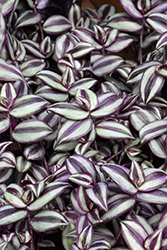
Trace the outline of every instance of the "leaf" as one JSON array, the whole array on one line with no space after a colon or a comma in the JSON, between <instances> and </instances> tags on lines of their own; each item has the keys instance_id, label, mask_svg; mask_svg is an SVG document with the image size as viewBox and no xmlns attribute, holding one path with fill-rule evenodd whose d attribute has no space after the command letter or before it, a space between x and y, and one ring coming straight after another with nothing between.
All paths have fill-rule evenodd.
<instances>
[{"instance_id":1,"label":"leaf","mask_svg":"<svg viewBox=\"0 0 167 250\"><path fill-rule=\"evenodd\" d=\"M107 25L108 27L115 28L124 32L135 32L140 30L142 26L141 25L141 24L134 19L125 12L119 12L121 13L117 13L110 17L108 22Z\"/></svg>"},{"instance_id":2,"label":"leaf","mask_svg":"<svg viewBox=\"0 0 167 250\"><path fill-rule=\"evenodd\" d=\"M16 160L15 155L11 152L5 151L7 152L3 152L0 156L0 165L2 169L6 169L7 167L7 169L11 168L15 168L16 166Z\"/></svg>"},{"instance_id":3,"label":"leaf","mask_svg":"<svg viewBox=\"0 0 167 250\"><path fill-rule=\"evenodd\" d=\"M165 78L161 76L158 76L155 72L155 66L151 66L153 67L148 68L144 73L141 80L140 90L140 94L142 98L143 102L147 103L152 99L154 98L156 94L160 92L164 84Z\"/></svg>"},{"instance_id":4,"label":"leaf","mask_svg":"<svg viewBox=\"0 0 167 250\"><path fill-rule=\"evenodd\" d=\"M163 233L162 229L160 229L150 235L145 239L144 244L145 249L149 249L150 248L154 250L158 250L161 249L162 241L162 231Z\"/></svg>"},{"instance_id":5,"label":"leaf","mask_svg":"<svg viewBox=\"0 0 167 250\"><path fill-rule=\"evenodd\" d=\"M27 160L42 160L45 154L45 148L42 146L36 143L37 144L33 144L28 146L24 148L24 152L23 153Z\"/></svg>"},{"instance_id":6,"label":"leaf","mask_svg":"<svg viewBox=\"0 0 167 250\"><path fill-rule=\"evenodd\" d=\"M142 168L139 164L138 162L134 161L132 161L130 170L129 175L129 177L133 184L138 188L138 187L142 186L142 185L145 181L145 173Z\"/></svg>"},{"instance_id":7,"label":"leaf","mask_svg":"<svg viewBox=\"0 0 167 250\"><path fill-rule=\"evenodd\" d=\"M23 81L23 77L19 69L18 69L14 66L10 64L6 63L4 59L0 58L0 66L1 70L0 79L2 81L16 81L18 80Z\"/></svg>"},{"instance_id":8,"label":"leaf","mask_svg":"<svg viewBox=\"0 0 167 250\"><path fill-rule=\"evenodd\" d=\"M10 177L13 173L13 169L0 169L0 183L5 183Z\"/></svg>"},{"instance_id":9,"label":"leaf","mask_svg":"<svg viewBox=\"0 0 167 250\"><path fill-rule=\"evenodd\" d=\"M82 121L75 121L69 120L63 123L63 124L59 130L58 132L57 139L57 144L59 144L63 142L67 142L74 141L84 136L89 133L93 125L93 123L91 119L88 118Z\"/></svg>"},{"instance_id":10,"label":"leaf","mask_svg":"<svg viewBox=\"0 0 167 250\"><path fill-rule=\"evenodd\" d=\"M48 111L52 111L53 112L70 120L82 120L88 117L89 113L86 111L80 108L77 104L73 103L70 103L60 102L56 104L54 104L48 107Z\"/></svg>"},{"instance_id":11,"label":"leaf","mask_svg":"<svg viewBox=\"0 0 167 250\"><path fill-rule=\"evenodd\" d=\"M43 109L50 103L41 97L34 95L28 94L30 95L25 95L16 99L14 103L9 112L13 117L20 118L24 118L32 115L38 112L43 110Z\"/></svg>"},{"instance_id":12,"label":"leaf","mask_svg":"<svg viewBox=\"0 0 167 250\"><path fill-rule=\"evenodd\" d=\"M133 0L120 0L120 2L122 6L125 10L129 14L134 17L137 18L143 18L143 16L137 9L133 2Z\"/></svg>"},{"instance_id":13,"label":"leaf","mask_svg":"<svg viewBox=\"0 0 167 250\"><path fill-rule=\"evenodd\" d=\"M44 210L39 212L32 218L30 223L34 231L39 232L44 232L51 231L66 225L68 224L68 222L63 215L55 211L51 210Z\"/></svg>"},{"instance_id":14,"label":"leaf","mask_svg":"<svg viewBox=\"0 0 167 250\"><path fill-rule=\"evenodd\" d=\"M75 27L77 23L81 17L81 10L79 6L80 5L74 4L72 4L69 10L68 15L68 19L70 22L73 28L75 28Z\"/></svg>"},{"instance_id":15,"label":"leaf","mask_svg":"<svg viewBox=\"0 0 167 250\"><path fill-rule=\"evenodd\" d=\"M10 0L6 1L2 0L0 1L1 7L1 11L3 16L6 16L10 11L11 13L11 11L13 8L15 4L15 0Z\"/></svg>"},{"instance_id":16,"label":"leaf","mask_svg":"<svg viewBox=\"0 0 167 250\"><path fill-rule=\"evenodd\" d=\"M167 28L167 14L163 13L151 13L147 19L146 20L146 21L151 27L152 28L158 32L158 33L162 33L166 32Z\"/></svg>"},{"instance_id":17,"label":"leaf","mask_svg":"<svg viewBox=\"0 0 167 250\"><path fill-rule=\"evenodd\" d=\"M92 225L90 225L85 228L84 229L79 235L76 241L77 246L81 249L85 249L85 250L89 249L90 245L91 247L93 236L93 229Z\"/></svg>"},{"instance_id":18,"label":"leaf","mask_svg":"<svg viewBox=\"0 0 167 250\"><path fill-rule=\"evenodd\" d=\"M7 187L5 194L4 192L4 198L13 206L17 208L25 208L26 206L27 205L23 202L22 197L22 196L24 192L23 188L18 185L18 184L13 183L11 184Z\"/></svg>"},{"instance_id":19,"label":"leaf","mask_svg":"<svg viewBox=\"0 0 167 250\"><path fill-rule=\"evenodd\" d=\"M93 178L91 174L86 172L87 173L81 172L83 173L76 173L69 176L68 179L69 180L72 182L87 188L89 188L93 186L94 186L94 182Z\"/></svg>"},{"instance_id":20,"label":"leaf","mask_svg":"<svg viewBox=\"0 0 167 250\"><path fill-rule=\"evenodd\" d=\"M154 204L159 204L163 205L167 203L167 188L159 188L159 189L147 193L143 192L138 192L137 195L137 199L140 203L141 202L149 204L153 203Z\"/></svg>"},{"instance_id":21,"label":"leaf","mask_svg":"<svg viewBox=\"0 0 167 250\"><path fill-rule=\"evenodd\" d=\"M27 207L27 208L29 211L33 211L40 210L42 208L52 200L61 195L70 185L66 182L65 182L53 181L55 182L48 183L45 188L41 196L38 198Z\"/></svg>"},{"instance_id":22,"label":"leaf","mask_svg":"<svg viewBox=\"0 0 167 250\"><path fill-rule=\"evenodd\" d=\"M43 29L47 34L52 35L57 35L63 33L65 33L71 30L72 27L71 24L68 19L61 15L53 15L47 19L44 23L43 25Z\"/></svg>"},{"instance_id":23,"label":"leaf","mask_svg":"<svg viewBox=\"0 0 167 250\"><path fill-rule=\"evenodd\" d=\"M36 42L28 39L25 39L21 41L24 46L26 50L36 57L41 59L45 59L45 57L40 51L40 47L39 43Z\"/></svg>"},{"instance_id":24,"label":"leaf","mask_svg":"<svg viewBox=\"0 0 167 250\"><path fill-rule=\"evenodd\" d=\"M22 13L20 15L17 19L15 23L15 28L26 27L24 26L34 25L40 23L42 19L41 15L38 13L33 12L35 11L29 10L27 11L25 11Z\"/></svg>"},{"instance_id":25,"label":"leaf","mask_svg":"<svg viewBox=\"0 0 167 250\"><path fill-rule=\"evenodd\" d=\"M128 174L126 173L124 169L121 168L121 166L113 163L105 163L107 164L103 164L102 168L101 166L102 171L104 171L107 176L108 176L118 185L121 190L129 194L136 194L137 192L137 190L135 186L130 182Z\"/></svg>"},{"instance_id":26,"label":"leaf","mask_svg":"<svg viewBox=\"0 0 167 250\"><path fill-rule=\"evenodd\" d=\"M121 51L132 44L134 40L132 40L134 39L127 34L125 33L120 33L120 35L119 33L115 42L114 42L109 46L105 48L107 51L117 53L115 52L119 52Z\"/></svg>"},{"instance_id":27,"label":"leaf","mask_svg":"<svg viewBox=\"0 0 167 250\"><path fill-rule=\"evenodd\" d=\"M139 250L143 250L143 242L146 238L148 235L148 234L142 226L136 222L131 220L125 220L121 222L121 229L123 237L126 243L131 250L136 250L136 247Z\"/></svg>"},{"instance_id":28,"label":"leaf","mask_svg":"<svg viewBox=\"0 0 167 250\"><path fill-rule=\"evenodd\" d=\"M121 57L114 55L106 55L105 57L101 57L101 58L96 60L93 64L93 73L97 76L103 76L112 72L123 63L123 59Z\"/></svg>"},{"instance_id":29,"label":"leaf","mask_svg":"<svg viewBox=\"0 0 167 250\"><path fill-rule=\"evenodd\" d=\"M0 133L2 133L8 129L10 125L10 121L9 117L5 116L7 115L0 114Z\"/></svg>"},{"instance_id":30,"label":"leaf","mask_svg":"<svg viewBox=\"0 0 167 250\"><path fill-rule=\"evenodd\" d=\"M52 129L47 125L43 122L35 119L28 119L30 120L26 120L18 124L15 128L12 134L13 139L21 143L34 143L42 140L47 136L52 133Z\"/></svg>"},{"instance_id":31,"label":"leaf","mask_svg":"<svg viewBox=\"0 0 167 250\"><path fill-rule=\"evenodd\" d=\"M129 129L124 125L118 122L114 121L107 121L103 120L105 121L100 122L96 125L96 129L97 135L103 138L110 139L133 139L133 137Z\"/></svg>"},{"instance_id":32,"label":"leaf","mask_svg":"<svg viewBox=\"0 0 167 250\"><path fill-rule=\"evenodd\" d=\"M48 85L54 89L64 92L67 92L67 90L61 83L62 78L61 77L60 75L56 73L49 70L43 70L41 71L36 74L36 78L38 78L42 80L46 85Z\"/></svg>"},{"instance_id":33,"label":"leaf","mask_svg":"<svg viewBox=\"0 0 167 250\"><path fill-rule=\"evenodd\" d=\"M135 199L132 197L126 194L116 194L114 195L108 199L108 211L102 214L101 219L105 222L107 222L119 217L124 214L131 209L132 209L135 204Z\"/></svg>"},{"instance_id":34,"label":"leaf","mask_svg":"<svg viewBox=\"0 0 167 250\"><path fill-rule=\"evenodd\" d=\"M18 158L17 156L16 168L18 172L22 173L27 172L32 165L32 163L24 158L23 156L19 156Z\"/></svg>"},{"instance_id":35,"label":"leaf","mask_svg":"<svg viewBox=\"0 0 167 250\"><path fill-rule=\"evenodd\" d=\"M88 54L92 51L96 49L95 46L94 46L91 44L87 42L81 42L77 44L74 46L75 47L71 49L70 52L72 54L73 58L79 58Z\"/></svg>"},{"instance_id":36,"label":"leaf","mask_svg":"<svg viewBox=\"0 0 167 250\"><path fill-rule=\"evenodd\" d=\"M14 102L17 96L17 92L14 86L12 86L14 85L10 83L6 83L1 87L0 94L1 98L4 98L6 101L4 106L6 106L7 108L11 108L10 107Z\"/></svg>"},{"instance_id":37,"label":"leaf","mask_svg":"<svg viewBox=\"0 0 167 250\"><path fill-rule=\"evenodd\" d=\"M109 116L110 115L115 114L121 109L123 101L123 99L119 96L113 93L103 93L105 94L100 94L98 97L98 106L95 110L91 111L91 116L96 118L100 118Z\"/></svg>"},{"instance_id":38,"label":"leaf","mask_svg":"<svg viewBox=\"0 0 167 250\"><path fill-rule=\"evenodd\" d=\"M92 91L88 89L78 89L76 92L76 101L83 109L90 110L90 111L93 110L98 107L99 102L98 101L96 94Z\"/></svg>"},{"instance_id":39,"label":"leaf","mask_svg":"<svg viewBox=\"0 0 167 250\"><path fill-rule=\"evenodd\" d=\"M160 158L165 159L167 158L167 152L164 146L166 136L164 135L166 134L162 135L161 136L154 139L150 140L148 144L153 154Z\"/></svg>"},{"instance_id":40,"label":"leaf","mask_svg":"<svg viewBox=\"0 0 167 250\"><path fill-rule=\"evenodd\" d=\"M77 90L84 90L82 89L86 90L90 88L96 84L97 82L97 80L93 78L88 78L84 77L86 78L80 79L75 81L71 88L70 87L69 92L71 95L75 95Z\"/></svg>"},{"instance_id":41,"label":"leaf","mask_svg":"<svg viewBox=\"0 0 167 250\"><path fill-rule=\"evenodd\" d=\"M0 156L1 156L9 145L12 144L12 141L3 141L5 142L0 142Z\"/></svg>"},{"instance_id":42,"label":"leaf","mask_svg":"<svg viewBox=\"0 0 167 250\"><path fill-rule=\"evenodd\" d=\"M2 226L10 224L20 220L26 217L27 215L27 211L25 210L21 210L14 207L10 205L5 205L0 207L0 226Z\"/></svg>"},{"instance_id":43,"label":"leaf","mask_svg":"<svg viewBox=\"0 0 167 250\"><path fill-rule=\"evenodd\" d=\"M160 187L164 184L166 183L167 177L166 173L164 171L152 168L148 168L144 170L145 178L145 182L137 189L140 191L145 192L149 192L159 188Z\"/></svg>"},{"instance_id":44,"label":"leaf","mask_svg":"<svg viewBox=\"0 0 167 250\"><path fill-rule=\"evenodd\" d=\"M39 59L29 59L25 61L20 65L20 71L21 69L22 73L25 77L30 77L34 76L40 71L44 69L46 65L47 64Z\"/></svg>"},{"instance_id":45,"label":"leaf","mask_svg":"<svg viewBox=\"0 0 167 250\"><path fill-rule=\"evenodd\" d=\"M165 133L166 133L167 129L167 120L155 120L157 121L153 121L143 126L139 132L140 140L141 138L141 143L145 143Z\"/></svg>"},{"instance_id":46,"label":"leaf","mask_svg":"<svg viewBox=\"0 0 167 250\"><path fill-rule=\"evenodd\" d=\"M107 184L102 182L100 182L96 184L95 187L91 188L87 188L86 191L86 193L91 201L95 204L102 209L106 211L108 210L108 200L107 202L108 194L108 190L109 192Z\"/></svg>"},{"instance_id":47,"label":"leaf","mask_svg":"<svg viewBox=\"0 0 167 250\"><path fill-rule=\"evenodd\" d=\"M1 12L0 14L0 28L1 26L0 33L0 51L1 51L4 45L5 40L6 36L6 26L3 14ZM3 12L3 9L2 10Z\"/></svg>"}]
</instances>

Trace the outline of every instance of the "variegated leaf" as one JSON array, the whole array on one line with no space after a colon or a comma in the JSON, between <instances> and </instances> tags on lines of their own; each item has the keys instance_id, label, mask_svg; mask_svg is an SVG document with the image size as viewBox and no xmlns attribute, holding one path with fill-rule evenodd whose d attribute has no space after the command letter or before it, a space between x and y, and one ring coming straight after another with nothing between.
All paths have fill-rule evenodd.
<instances>
[{"instance_id":1,"label":"variegated leaf","mask_svg":"<svg viewBox=\"0 0 167 250\"><path fill-rule=\"evenodd\" d=\"M5 194L4 192L4 198L13 206L17 208L25 208L26 206L26 205L23 200L22 197L24 192L23 188L18 185L18 184L13 183L11 184L7 187Z\"/></svg>"},{"instance_id":2,"label":"variegated leaf","mask_svg":"<svg viewBox=\"0 0 167 250\"><path fill-rule=\"evenodd\" d=\"M13 139L21 143L34 143L42 140L47 136L52 133L52 129L47 125L43 122L36 119L31 119L23 121L16 126L12 134Z\"/></svg>"},{"instance_id":3,"label":"variegated leaf","mask_svg":"<svg viewBox=\"0 0 167 250\"><path fill-rule=\"evenodd\" d=\"M15 26L15 28L26 27L24 26L34 25L40 23L42 19L41 15L39 13L35 13L35 12L31 10L26 10L28 11L24 11L23 14L22 12L16 21Z\"/></svg>"},{"instance_id":4,"label":"variegated leaf","mask_svg":"<svg viewBox=\"0 0 167 250\"><path fill-rule=\"evenodd\" d=\"M19 69L17 69L14 65L10 64L7 63L4 59L0 58L0 66L1 70L0 79L2 81L16 81L18 80L23 81L23 77L22 74Z\"/></svg>"},{"instance_id":5,"label":"variegated leaf","mask_svg":"<svg viewBox=\"0 0 167 250\"><path fill-rule=\"evenodd\" d=\"M132 182L137 188L141 186L145 181L145 174L142 168L139 164L138 162L134 161L132 161L131 166L131 168L129 173L129 177Z\"/></svg>"},{"instance_id":6,"label":"variegated leaf","mask_svg":"<svg viewBox=\"0 0 167 250\"><path fill-rule=\"evenodd\" d=\"M1 156L9 145L12 144L12 141L3 141L5 142L1 142L0 145L0 156Z\"/></svg>"},{"instance_id":7,"label":"variegated leaf","mask_svg":"<svg viewBox=\"0 0 167 250\"><path fill-rule=\"evenodd\" d=\"M3 152L0 157L0 165L1 169L10 168L15 168L16 166L16 160L15 155L11 152L5 151L7 152Z\"/></svg>"},{"instance_id":8,"label":"variegated leaf","mask_svg":"<svg viewBox=\"0 0 167 250\"><path fill-rule=\"evenodd\" d=\"M136 18L143 18L143 15L139 12L134 4L133 0L120 0L120 2L123 7L126 11L128 13L132 16Z\"/></svg>"},{"instance_id":9,"label":"variegated leaf","mask_svg":"<svg viewBox=\"0 0 167 250\"><path fill-rule=\"evenodd\" d=\"M56 35L70 31L72 27L71 24L68 19L61 15L53 15L47 19L44 23L43 25L43 29L47 34L52 35Z\"/></svg>"},{"instance_id":10,"label":"variegated leaf","mask_svg":"<svg viewBox=\"0 0 167 250\"><path fill-rule=\"evenodd\" d=\"M137 199L140 203L141 202L149 204L153 203L154 204L160 204L162 205L167 203L167 188L161 188L157 189L157 190L145 193L146 192L138 192L137 195Z\"/></svg>"},{"instance_id":11,"label":"variegated leaf","mask_svg":"<svg viewBox=\"0 0 167 250\"><path fill-rule=\"evenodd\" d=\"M10 125L10 121L9 117L5 116L7 115L1 114L0 115L0 133L2 133L8 129Z\"/></svg>"},{"instance_id":12,"label":"variegated leaf","mask_svg":"<svg viewBox=\"0 0 167 250\"><path fill-rule=\"evenodd\" d=\"M87 188L86 191L87 194L90 200L95 204L102 209L106 211L108 210L108 200L107 202L108 194L108 187L106 183L100 182L96 184L95 187L91 188Z\"/></svg>"},{"instance_id":13,"label":"variegated leaf","mask_svg":"<svg viewBox=\"0 0 167 250\"><path fill-rule=\"evenodd\" d=\"M17 118L24 118L32 115L38 112L43 110L43 109L50 103L41 97L35 95L31 95L31 94L29 95L25 95L21 97L17 98L10 110L10 115L11 115Z\"/></svg>"},{"instance_id":14,"label":"variegated leaf","mask_svg":"<svg viewBox=\"0 0 167 250\"><path fill-rule=\"evenodd\" d=\"M150 235L146 238L143 245L144 245L145 249L153 248L151 249L156 250L161 249L162 241L162 231L163 233L162 229L160 229Z\"/></svg>"},{"instance_id":15,"label":"variegated leaf","mask_svg":"<svg viewBox=\"0 0 167 250\"><path fill-rule=\"evenodd\" d=\"M10 224L20 220L26 217L27 215L27 211L25 210L21 210L16 208L11 205L4 205L6 206L1 206L0 209L0 226L2 226Z\"/></svg>"},{"instance_id":16,"label":"variegated leaf","mask_svg":"<svg viewBox=\"0 0 167 250\"><path fill-rule=\"evenodd\" d=\"M45 67L46 65L47 64L39 59L31 59L24 61L20 66L20 71L21 69L22 73L25 77L30 77L35 76L38 72L43 70Z\"/></svg>"},{"instance_id":17,"label":"variegated leaf","mask_svg":"<svg viewBox=\"0 0 167 250\"><path fill-rule=\"evenodd\" d=\"M87 188L90 188L94 186L94 182L93 178L91 174L87 172L84 173L84 172L80 173L76 173L69 176L68 179L69 180L72 182Z\"/></svg>"},{"instance_id":18,"label":"variegated leaf","mask_svg":"<svg viewBox=\"0 0 167 250\"><path fill-rule=\"evenodd\" d=\"M167 45L167 32L164 32L159 38L156 44L156 49L159 50L163 47Z\"/></svg>"},{"instance_id":19,"label":"variegated leaf","mask_svg":"<svg viewBox=\"0 0 167 250\"><path fill-rule=\"evenodd\" d=\"M42 146L38 144L33 144L31 145L30 145L26 147L25 148L23 153L27 160L42 160L45 154L45 148Z\"/></svg>"},{"instance_id":20,"label":"variegated leaf","mask_svg":"<svg viewBox=\"0 0 167 250\"><path fill-rule=\"evenodd\" d=\"M89 248L91 245L93 237L93 229L92 225L90 225L85 228L84 229L79 235L76 241L77 246L81 249L85 249L85 250L89 249Z\"/></svg>"},{"instance_id":21,"label":"variegated leaf","mask_svg":"<svg viewBox=\"0 0 167 250\"><path fill-rule=\"evenodd\" d=\"M51 210L43 210L38 213L32 218L30 223L34 231L39 232L43 232L55 230L58 228L59 228L68 224L68 222L63 215L55 211Z\"/></svg>"},{"instance_id":22,"label":"variegated leaf","mask_svg":"<svg viewBox=\"0 0 167 250\"><path fill-rule=\"evenodd\" d=\"M78 89L76 92L76 102L83 108L90 111L93 110L98 107L99 102L98 101L96 94L92 91L88 89Z\"/></svg>"},{"instance_id":23,"label":"variegated leaf","mask_svg":"<svg viewBox=\"0 0 167 250\"><path fill-rule=\"evenodd\" d=\"M114 195L108 199L108 211L102 214L101 219L105 222L107 222L119 217L124 214L132 208L135 204L135 199L132 197L126 194L116 194Z\"/></svg>"},{"instance_id":24,"label":"variegated leaf","mask_svg":"<svg viewBox=\"0 0 167 250\"><path fill-rule=\"evenodd\" d=\"M106 174L120 187L120 189L129 194L135 194L137 193L137 189L136 188L131 182L128 175L123 168L119 165L110 163L105 163L107 164L103 164L103 166L101 168L105 173Z\"/></svg>"},{"instance_id":25,"label":"variegated leaf","mask_svg":"<svg viewBox=\"0 0 167 250\"><path fill-rule=\"evenodd\" d=\"M0 14L0 28L1 26L0 33L0 52L2 49L5 41L6 35L6 24L4 18L4 16L1 12ZM1 11L3 11L3 7L2 6Z\"/></svg>"},{"instance_id":26,"label":"variegated leaf","mask_svg":"<svg viewBox=\"0 0 167 250\"><path fill-rule=\"evenodd\" d=\"M133 137L129 129L124 125L120 123L119 122L106 120L106 121L99 122L96 126L96 129L97 135L103 138L110 139L133 139Z\"/></svg>"},{"instance_id":27,"label":"variegated leaf","mask_svg":"<svg viewBox=\"0 0 167 250\"><path fill-rule=\"evenodd\" d=\"M70 87L69 92L71 95L75 95L77 90L82 90L82 89L86 90L90 88L96 84L97 82L97 80L93 78L82 78L84 79L80 79L76 81L75 81L71 88Z\"/></svg>"},{"instance_id":28,"label":"variegated leaf","mask_svg":"<svg viewBox=\"0 0 167 250\"><path fill-rule=\"evenodd\" d=\"M15 4L15 0L11 0L5 1L2 0L0 1L1 5L1 11L4 17L5 16L13 9L13 8Z\"/></svg>"},{"instance_id":29,"label":"variegated leaf","mask_svg":"<svg viewBox=\"0 0 167 250\"><path fill-rule=\"evenodd\" d=\"M100 57L102 58L96 60L93 65L93 73L98 76L104 76L112 72L123 63L123 59L119 56L113 55L108 55L104 57Z\"/></svg>"},{"instance_id":30,"label":"variegated leaf","mask_svg":"<svg viewBox=\"0 0 167 250\"><path fill-rule=\"evenodd\" d=\"M0 92L0 96L3 98L5 98L6 102L5 101L5 106L8 108L13 104L17 96L17 92L14 86L12 85L14 84L9 83L5 83L1 88Z\"/></svg>"},{"instance_id":31,"label":"variegated leaf","mask_svg":"<svg viewBox=\"0 0 167 250\"><path fill-rule=\"evenodd\" d=\"M75 121L69 120L63 123L63 124L59 130L58 132L57 139L57 144L59 144L63 142L67 142L74 141L84 136L89 133L92 128L93 124L92 120L88 118L82 121Z\"/></svg>"},{"instance_id":32,"label":"variegated leaf","mask_svg":"<svg viewBox=\"0 0 167 250\"><path fill-rule=\"evenodd\" d=\"M0 169L0 183L4 183L10 178L13 173L13 169L2 169L4 168Z\"/></svg>"},{"instance_id":33,"label":"variegated leaf","mask_svg":"<svg viewBox=\"0 0 167 250\"><path fill-rule=\"evenodd\" d=\"M160 158L165 159L167 158L167 152L164 146L165 141L166 137L165 133L164 135L161 135L161 136L154 139L150 140L148 144L153 154Z\"/></svg>"},{"instance_id":34,"label":"variegated leaf","mask_svg":"<svg viewBox=\"0 0 167 250\"><path fill-rule=\"evenodd\" d=\"M69 10L68 14L68 18L73 28L74 28L81 17L81 11L80 7L76 4L72 4Z\"/></svg>"},{"instance_id":35,"label":"variegated leaf","mask_svg":"<svg viewBox=\"0 0 167 250\"><path fill-rule=\"evenodd\" d=\"M143 126L139 132L139 135L142 143L145 143L165 133L166 133L167 129L167 120L155 120L157 121L153 121Z\"/></svg>"},{"instance_id":36,"label":"variegated leaf","mask_svg":"<svg viewBox=\"0 0 167 250\"><path fill-rule=\"evenodd\" d=\"M166 32L167 28L167 14L163 13L151 13L147 19L146 20L146 21L151 27L152 28L158 32L158 33L162 33Z\"/></svg>"},{"instance_id":37,"label":"variegated leaf","mask_svg":"<svg viewBox=\"0 0 167 250\"><path fill-rule=\"evenodd\" d=\"M109 46L105 48L107 51L117 53L115 52L119 52L131 45L133 43L134 39L129 35L125 33L120 33L120 35L119 33L115 42L114 42Z\"/></svg>"},{"instance_id":38,"label":"variegated leaf","mask_svg":"<svg viewBox=\"0 0 167 250\"><path fill-rule=\"evenodd\" d=\"M25 39L21 41L24 46L26 50L36 57L41 59L45 59L45 57L40 51L40 47L39 43L28 39Z\"/></svg>"},{"instance_id":39,"label":"variegated leaf","mask_svg":"<svg viewBox=\"0 0 167 250\"><path fill-rule=\"evenodd\" d=\"M18 158L17 156L16 167L17 171L21 173L27 172L32 165L32 163L24 158L23 156L19 156Z\"/></svg>"}]
</instances>

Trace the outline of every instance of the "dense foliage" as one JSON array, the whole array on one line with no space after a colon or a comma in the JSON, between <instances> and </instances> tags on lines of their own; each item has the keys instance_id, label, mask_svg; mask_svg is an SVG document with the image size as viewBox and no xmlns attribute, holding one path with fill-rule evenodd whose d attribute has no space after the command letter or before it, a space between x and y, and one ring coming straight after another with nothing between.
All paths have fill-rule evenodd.
<instances>
[{"instance_id":1,"label":"dense foliage","mask_svg":"<svg viewBox=\"0 0 167 250\"><path fill-rule=\"evenodd\" d=\"M0 250L34 250L54 246L54 240L50 240L50 235L56 236L57 230L62 231L62 242L65 250L167 250L167 103L166 99L167 95L166 81L167 75L167 7L166 0L119 0L126 11L118 14L113 6L103 5L97 10L87 9L82 10L75 3L71 6L67 17L60 15L53 15L46 17L44 13L50 1L46 0L23 1L15 0L1 1L0 18L0 184ZM127 58L126 54L127 48L133 54L133 58Z\"/></svg>"}]
</instances>

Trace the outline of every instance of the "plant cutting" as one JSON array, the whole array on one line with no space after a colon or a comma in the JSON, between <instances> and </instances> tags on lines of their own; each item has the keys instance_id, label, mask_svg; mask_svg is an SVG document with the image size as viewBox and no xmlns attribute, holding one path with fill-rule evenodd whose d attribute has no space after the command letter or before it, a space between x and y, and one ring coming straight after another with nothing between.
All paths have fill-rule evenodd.
<instances>
[{"instance_id":1,"label":"plant cutting","mask_svg":"<svg viewBox=\"0 0 167 250\"><path fill-rule=\"evenodd\" d=\"M167 161L167 90L166 86L167 70L166 52L167 40L167 6L165 0L119 0L125 11L117 14L115 7L105 4L97 10L86 8L82 10L76 3L71 4L67 17L59 14L44 15L50 1L44 0L31 1L10 0L1 2L0 17L1 30L0 35L0 250L25 250L56 249L56 237L61 234L60 242L65 250L163 250L167 249ZM128 49L132 51L134 58L128 58L124 52Z\"/></svg>"}]
</instances>

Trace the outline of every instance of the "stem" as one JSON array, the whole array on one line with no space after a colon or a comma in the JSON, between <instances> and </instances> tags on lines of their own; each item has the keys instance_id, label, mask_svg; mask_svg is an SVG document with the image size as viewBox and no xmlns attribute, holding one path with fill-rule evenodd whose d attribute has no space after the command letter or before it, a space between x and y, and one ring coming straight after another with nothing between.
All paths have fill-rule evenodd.
<instances>
[{"instance_id":1,"label":"stem","mask_svg":"<svg viewBox=\"0 0 167 250\"><path fill-rule=\"evenodd\" d=\"M31 218L29 213L29 211L27 215L29 227L31 237L30 244L30 250L33 250L34 249L33 244L33 232L32 228L30 224Z\"/></svg>"},{"instance_id":2,"label":"stem","mask_svg":"<svg viewBox=\"0 0 167 250\"><path fill-rule=\"evenodd\" d=\"M142 64L143 63L142 52L143 39L143 35L144 23L145 21L143 17L142 22L142 26L140 34L140 51L139 49L140 55L140 64Z\"/></svg>"},{"instance_id":3,"label":"stem","mask_svg":"<svg viewBox=\"0 0 167 250\"><path fill-rule=\"evenodd\" d=\"M121 150L120 151L113 155L108 159L107 160L106 162L108 162L120 154L124 152Z\"/></svg>"}]
</instances>

